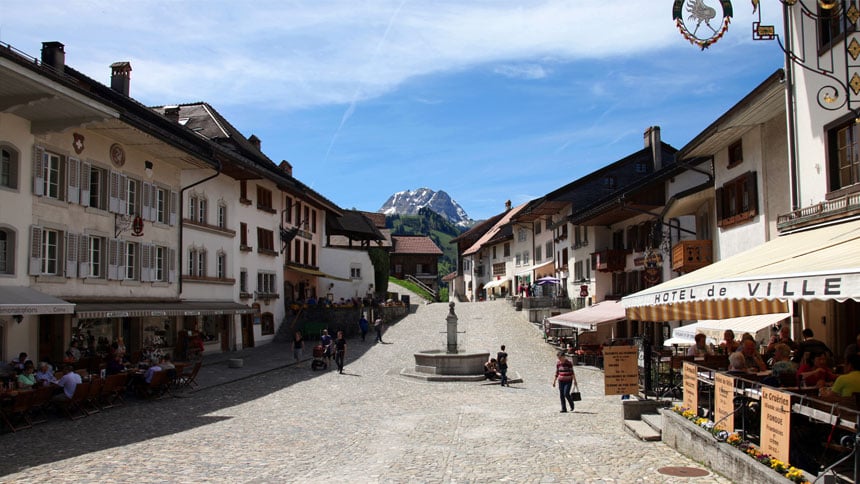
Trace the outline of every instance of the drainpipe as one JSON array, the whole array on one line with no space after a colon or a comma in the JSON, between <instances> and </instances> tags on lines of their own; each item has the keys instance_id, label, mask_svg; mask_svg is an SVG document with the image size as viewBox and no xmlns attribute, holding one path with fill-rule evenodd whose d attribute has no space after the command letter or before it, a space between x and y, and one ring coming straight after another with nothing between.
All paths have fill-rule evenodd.
<instances>
[{"instance_id":1,"label":"drainpipe","mask_svg":"<svg viewBox=\"0 0 860 484\"><path fill-rule=\"evenodd\" d=\"M784 36L786 42L784 67L785 71L786 110L787 126L789 170L791 212L800 208L799 193L797 147L797 140L796 136L797 124L794 93L795 85L793 64L789 53L793 51L793 40L789 25L790 19L788 3L783 3L783 14Z\"/></svg>"},{"instance_id":2,"label":"drainpipe","mask_svg":"<svg viewBox=\"0 0 860 484\"><path fill-rule=\"evenodd\" d=\"M178 205L179 203L178 218L179 235L178 238L179 243L178 258L178 265L177 269L179 281L179 293L181 296L183 286L182 284L183 280L181 273L184 266L183 257L184 253L183 246L183 232L184 206L183 195L185 191L212 179L221 174L222 168L222 162L215 157L214 157L217 164L216 172L214 174L189 185L181 188L179 194Z\"/></svg>"}]
</instances>

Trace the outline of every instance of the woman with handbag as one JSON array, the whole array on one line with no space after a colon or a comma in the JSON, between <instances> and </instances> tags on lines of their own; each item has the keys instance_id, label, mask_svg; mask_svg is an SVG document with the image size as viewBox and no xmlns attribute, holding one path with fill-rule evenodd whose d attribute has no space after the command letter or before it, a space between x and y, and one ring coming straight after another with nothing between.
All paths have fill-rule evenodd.
<instances>
[{"instance_id":1,"label":"woman with handbag","mask_svg":"<svg viewBox=\"0 0 860 484\"><path fill-rule=\"evenodd\" d=\"M571 392L573 386L578 386L572 363L565 355L564 351L559 351L557 355L558 359L556 366L555 376L553 382L553 388L558 383L561 405L561 413L567 413L567 404L569 403L571 412L573 412L575 404Z\"/></svg>"}]
</instances>

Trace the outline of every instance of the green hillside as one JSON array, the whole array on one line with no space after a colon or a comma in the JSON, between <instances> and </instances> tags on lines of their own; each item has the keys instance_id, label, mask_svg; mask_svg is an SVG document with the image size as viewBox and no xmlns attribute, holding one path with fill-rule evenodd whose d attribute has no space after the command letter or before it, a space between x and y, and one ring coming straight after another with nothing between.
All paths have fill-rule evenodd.
<instances>
[{"instance_id":1,"label":"green hillside","mask_svg":"<svg viewBox=\"0 0 860 484\"><path fill-rule=\"evenodd\" d=\"M438 270L440 277L448 274L456 269L456 255L457 249L456 245L450 244L450 240L464 231L430 209L424 208L419 211L418 215L386 215L386 227L391 230L392 235L425 235L431 238L443 252L443 256L439 259Z\"/></svg>"}]
</instances>

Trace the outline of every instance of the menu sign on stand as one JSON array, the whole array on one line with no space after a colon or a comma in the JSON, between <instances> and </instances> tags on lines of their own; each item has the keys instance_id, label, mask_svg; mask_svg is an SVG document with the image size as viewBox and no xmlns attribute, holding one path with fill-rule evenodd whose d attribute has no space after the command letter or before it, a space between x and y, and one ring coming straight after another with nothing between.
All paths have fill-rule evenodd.
<instances>
[{"instance_id":1,"label":"menu sign on stand","mask_svg":"<svg viewBox=\"0 0 860 484\"><path fill-rule=\"evenodd\" d=\"M791 396L787 393L762 386L761 403L762 412L761 421L761 433L760 446L763 452L785 462L789 461L790 426L791 406Z\"/></svg>"},{"instance_id":2,"label":"menu sign on stand","mask_svg":"<svg viewBox=\"0 0 860 484\"><path fill-rule=\"evenodd\" d=\"M715 427L720 430L725 430L731 433L734 431L734 394L735 378L725 374L719 373L715 373Z\"/></svg>"},{"instance_id":3,"label":"menu sign on stand","mask_svg":"<svg viewBox=\"0 0 860 484\"><path fill-rule=\"evenodd\" d=\"M683 406L686 408L698 412L698 365L685 361L683 364Z\"/></svg>"},{"instance_id":4,"label":"menu sign on stand","mask_svg":"<svg viewBox=\"0 0 860 484\"><path fill-rule=\"evenodd\" d=\"M604 375L605 395L622 395L637 394L639 390L638 351L637 346L610 346L603 348L604 366Z\"/></svg>"}]
</instances>

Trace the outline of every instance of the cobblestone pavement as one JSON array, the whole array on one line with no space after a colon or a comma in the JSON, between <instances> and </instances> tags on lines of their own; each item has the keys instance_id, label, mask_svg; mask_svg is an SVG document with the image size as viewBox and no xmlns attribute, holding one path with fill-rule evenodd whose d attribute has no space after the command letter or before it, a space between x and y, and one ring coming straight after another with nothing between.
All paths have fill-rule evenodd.
<instances>
[{"instance_id":1,"label":"cobblestone pavement","mask_svg":"<svg viewBox=\"0 0 860 484\"><path fill-rule=\"evenodd\" d=\"M602 372L582 365L576 369L583 397L573 413L561 414L557 390L551 387L555 359L553 349L544 343L538 329L503 301L457 304L461 345L468 349L494 351L506 343L511 366L524 380L508 388L486 383L430 383L399 376L400 369L414 365L413 351L444 348L447 304L423 305L384 334L385 344L349 340L345 373L311 371L309 358L294 365L289 345L275 343L229 355L208 357L199 378L201 390L151 402L134 402L75 421L55 419L25 431L0 435L5 457L0 460L0 482L285 482L458 483L462 482L725 483L729 481L713 473L704 478L671 477L657 472L663 466L700 466L658 442L640 442L622 429L620 397L603 395ZM243 357L243 368L228 369L225 357Z\"/></svg>"}]
</instances>

